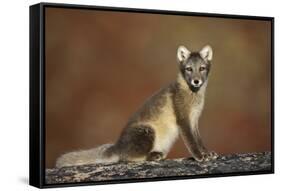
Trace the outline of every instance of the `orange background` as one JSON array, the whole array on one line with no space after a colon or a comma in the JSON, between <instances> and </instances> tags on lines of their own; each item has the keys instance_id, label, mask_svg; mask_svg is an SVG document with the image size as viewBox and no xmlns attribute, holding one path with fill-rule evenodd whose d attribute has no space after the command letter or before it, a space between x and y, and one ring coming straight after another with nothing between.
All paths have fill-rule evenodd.
<instances>
[{"instance_id":1,"label":"orange background","mask_svg":"<svg viewBox=\"0 0 281 191\"><path fill-rule=\"evenodd\" d=\"M204 141L209 148L223 154L241 152L249 152L270 150L271 142L271 108L270 104L271 98L270 68L271 58L271 23L266 21L216 18L185 16L112 12L76 9L46 8L46 132L46 168L53 167L58 156L69 151L92 148L102 144L115 141L128 118L143 102L147 98L159 89L175 79L177 73L176 50L179 45L185 45L191 50L198 50L206 44L210 44L214 52L213 66L211 72L206 97L204 110L200 120L200 130ZM168 158L186 157L190 156L181 139L179 139L170 152Z\"/></svg>"}]
</instances>

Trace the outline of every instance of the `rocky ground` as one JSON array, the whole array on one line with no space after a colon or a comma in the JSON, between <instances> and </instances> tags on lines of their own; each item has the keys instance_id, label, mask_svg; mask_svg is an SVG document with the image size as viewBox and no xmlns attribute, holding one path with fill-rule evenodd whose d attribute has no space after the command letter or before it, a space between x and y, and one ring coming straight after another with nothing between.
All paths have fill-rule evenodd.
<instances>
[{"instance_id":1,"label":"rocky ground","mask_svg":"<svg viewBox=\"0 0 281 191\"><path fill-rule=\"evenodd\" d=\"M191 158L187 159L179 159L167 160L156 162L150 162L126 163L96 164L70 167L66 167L59 169L46 169L46 183L50 184L67 183L110 180L136 179L143 178L165 177L178 176L199 175L208 174L235 173L239 172L271 171L271 152L261 152L259 153L235 154L220 156L217 160L206 162L197 162Z\"/></svg>"}]
</instances>

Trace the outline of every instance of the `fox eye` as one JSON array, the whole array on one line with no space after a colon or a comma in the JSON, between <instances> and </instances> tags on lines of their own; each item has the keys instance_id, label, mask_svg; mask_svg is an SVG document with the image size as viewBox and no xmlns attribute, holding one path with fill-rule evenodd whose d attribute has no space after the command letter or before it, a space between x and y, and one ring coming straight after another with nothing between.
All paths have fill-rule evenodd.
<instances>
[{"instance_id":1,"label":"fox eye","mask_svg":"<svg viewBox=\"0 0 281 191\"><path fill-rule=\"evenodd\" d=\"M202 66L198 69L201 71L207 70L206 69L206 67L205 66Z\"/></svg>"},{"instance_id":2,"label":"fox eye","mask_svg":"<svg viewBox=\"0 0 281 191\"><path fill-rule=\"evenodd\" d=\"M186 67L185 70L189 72L193 71L192 70L192 67Z\"/></svg>"}]
</instances>

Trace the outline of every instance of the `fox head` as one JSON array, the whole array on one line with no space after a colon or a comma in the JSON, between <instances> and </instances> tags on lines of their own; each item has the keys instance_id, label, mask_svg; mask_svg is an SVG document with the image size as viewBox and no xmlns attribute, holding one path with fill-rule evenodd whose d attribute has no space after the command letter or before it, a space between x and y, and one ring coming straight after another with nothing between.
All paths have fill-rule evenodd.
<instances>
[{"instance_id":1,"label":"fox head","mask_svg":"<svg viewBox=\"0 0 281 191\"><path fill-rule=\"evenodd\" d=\"M182 75L187 84L192 92L197 92L207 80L208 79L208 75L211 68L211 62L213 55L212 49L209 45L205 45L199 52L192 52L188 50L185 46L179 46L177 52L177 60L179 64L179 68Z\"/></svg>"}]
</instances>

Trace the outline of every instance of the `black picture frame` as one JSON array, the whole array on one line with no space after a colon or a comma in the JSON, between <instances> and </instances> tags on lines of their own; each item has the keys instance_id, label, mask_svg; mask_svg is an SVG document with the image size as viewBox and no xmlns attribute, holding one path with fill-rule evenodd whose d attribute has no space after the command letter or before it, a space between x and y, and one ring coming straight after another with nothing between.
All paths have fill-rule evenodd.
<instances>
[{"instance_id":1,"label":"black picture frame","mask_svg":"<svg viewBox=\"0 0 281 191\"><path fill-rule=\"evenodd\" d=\"M157 181L167 180L186 179L197 178L216 177L235 176L259 174L269 174L274 173L274 17L266 17L242 15L232 15L224 14L202 13L160 10L144 9L131 8L109 7L83 5L64 4L48 3L40 3L35 5L30 6L29 13L30 11L30 131L29 148L30 152L29 159L29 181L30 185L40 188L65 187L68 186L96 185L101 184L124 183L134 182ZM150 179L117 180L113 180L94 182L66 183L60 184L45 184L45 147L46 143L45 134L45 58L45 9L49 7L69 9L80 9L93 10L112 11L134 13L146 13L172 15L208 17L237 19L258 20L269 21L271 24L271 114L271 170L265 171L249 172L231 173L204 175L169 177L162 177Z\"/></svg>"}]
</instances>

